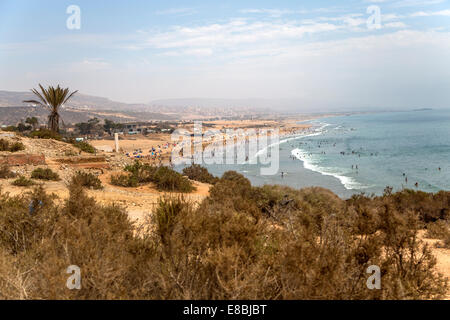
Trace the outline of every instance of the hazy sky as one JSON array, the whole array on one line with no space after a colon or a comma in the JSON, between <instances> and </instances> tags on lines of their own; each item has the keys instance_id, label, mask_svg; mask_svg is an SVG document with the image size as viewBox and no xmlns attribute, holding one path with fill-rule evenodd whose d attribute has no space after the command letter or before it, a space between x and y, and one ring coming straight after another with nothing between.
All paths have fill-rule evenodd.
<instances>
[{"instance_id":1,"label":"hazy sky","mask_svg":"<svg viewBox=\"0 0 450 320\"><path fill-rule=\"evenodd\" d=\"M450 107L450 0L426 0L274 1L188 1L38 0L0 0L0 90L26 91L38 84L61 84L88 94L97 95L125 102L147 102L155 99L192 97L286 99L298 101L299 109L382 108ZM66 11L69 5L77 5L81 10L81 29L69 29L66 22L70 15ZM368 13L368 8L375 5L381 10L381 28L374 28L375 8Z\"/></svg>"}]
</instances>

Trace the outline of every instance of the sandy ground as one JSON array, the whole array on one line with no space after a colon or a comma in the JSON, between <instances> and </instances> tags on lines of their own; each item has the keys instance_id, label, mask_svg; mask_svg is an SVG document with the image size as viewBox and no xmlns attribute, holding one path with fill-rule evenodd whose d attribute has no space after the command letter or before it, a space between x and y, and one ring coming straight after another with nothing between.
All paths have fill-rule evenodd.
<instances>
[{"instance_id":1,"label":"sandy ground","mask_svg":"<svg viewBox=\"0 0 450 320\"><path fill-rule=\"evenodd\" d=\"M423 230L419 232L419 238L425 242L431 248L432 252L435 257L437 262L436 267L437 271L450 279L450 249L440 248L435 247L442 240L434 239L429 239L425 238L425 232L427 231ZM450 301L450 289L447 293L446 299Z\"/></svg>"},{"instance_id":2,"label":"sandy ground","mask_svg":"<svg viewBox=\"0 0 450 320\"><path fill-rule=\"evenodd\" d=\"M194 202L199 202L207 196L210 185L193 181L197 189L196 191L188 194L167 193L161 192L155 189L150 185L142 186L135 188L127 188L114 186L109 183L109 176L115 172L109 172L99 176L105 189L102 190L87 190L88 195L95 198L98 202L104 205L118 204L124 207L133 221L140 223L144 221L146 215L151 213L157 203L159 198L169 194L172 196L183 196L186 200ZM56 195L61 203L70 196L69 195L66 182L62 181L56 182L44 182L42 183L46 192ZM16 187L9 184L15 179L10 179L6 180L2 179L0 185L2 192L8 192L11 196L23 194L25 190L31 191L33 188Z\"/></svg>"}]
</instances>

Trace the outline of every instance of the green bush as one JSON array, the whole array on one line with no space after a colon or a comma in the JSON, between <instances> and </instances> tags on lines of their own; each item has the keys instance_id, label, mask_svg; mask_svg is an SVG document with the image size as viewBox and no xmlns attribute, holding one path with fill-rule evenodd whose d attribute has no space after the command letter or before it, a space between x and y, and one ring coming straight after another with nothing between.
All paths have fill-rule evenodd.
<instances>
[{"instance_id":1,"label":"green bush","mask_svg":"<svg viewBox=\"0 0 450 320\"><path fill-rule=\"evenodd\" d=\"M184 177L179 173L175 171L170 168L162 166L157 169L153 176L153 180L158 190L163 191L167 191L188 193L193 191L196 189L189 180Z\"/></svg>"},{"instance_id":2,"label":"green bush","mask_svg":"<svg viewBox=\"0 0 450 320\"><path fill-rule=\"evenodd\" d=\"M136 160L133 164L134 165L129 165L124 168L124 171L126 171L130 173L134 180L135 180L139 183L143 184L147 183L154 182L154 176L158 168L157 167L146 164L142 164L142 163Z\"/></svg>"},{"instance_id":3,"label":"green bush","mask_svg":"<svg viewBox=\"0 0 450 320\"><path fill-rule=\"evenodd\" d=\"M124 187L136 187L140 184L139 183L136 178L132 175L126 174L118 174L114 175L111 175L110 181L112 185L114 185Z\"/></svg>"},{"instance_id":4,"label":"green bush","mask_svg":"<svg viewBox=\"0 0 450 320\"><path fill-rule=\"evenodd\" d=\"M35 179L53 181L59 181L60 179L59 175L55 172L54 172L49 168L44 169L42 168L38 168L34 170L33 170L31 174L31 178Z\"/></svg>"},{"instance_id":5,"label":"green bush","mask_svg":"<svg viewBox=\"0 0 450 320\"><path fill-rule=\"evenodd\" d=\"M192 180L210 184L215 184L219 179L211 174L209 173L207 169L199 165L195 164L192 165L183 169L182 174Z\"/></svg>"},{"instance_id":6,"label":"green bush","mask_svg":"<svg viewBox=\"0 0 450 320\"><path fill-rule=\"evenodd\" d=\"M25 178L27 177L21 176L19 177L11 183L12 185L16 186L20 186L27 187L35 185L35 184L32 180Z\"/></svg>"},{"instance_id":7,"label":"green bush","mask_svg":"<svg viewBox=\"0 0 450 320\"><path fill-rule=\"evenodd\" d=\"M11 143L8 141L4 139L0 139L0 151L4 151L13 152L21 151L25 149L25 146L20 142L15 142Z\"/></svg>"},{"instance_id":8,"label":"green bush","mask_svg":"<svg viewBox=\"0 0 450 320\"><path fill-rule=\"evenodd\" d=\"M5 127L7 128L3 128L0 130L7 132L16 132L18 131L18 127L11 125L9 126Z\"/></svg>"},{"instance_id":9,"label":"green bush","mask_svg":"<svg viewBox=\"0 0 450 320\"><path fill-rule=\"evenodd\" d=\"M159 167L151 166L147 164L143 164L136 160L133 165L126 166L124 169L128 174L116 175L111 177L111 183L115 185L126 187L135 187L141 184L154 183L157 189L161 191L176 192L188 193L193 191L196 189L189 180L179 173L168 167L163 166Z\"/></svg>"},{"instance_id":10,"label":"green bush","mask_svg":"<svg viewBox=\"0 0 450 320\"><path fill-rule=\"evenodd\" d=\"M61 140L62 138L62 136L60 134L48 129L42 128L41 129L33 131L29 134L29 137L34 138L44 139L48 139Z\"/></svg>"},{"instance_id":11,"label":"green bush","mask_svg":"<svg viewBox=\"0 0 450 320\"><path fill-rule=\"evenodd\" d=\"M21 151L25 149L25 146L20 142L15 142L10 145L10 150L8 151L13 152Z\"/></svg>"},{"instance_id":12,"label":"green bush","mask_svg":"<svg viewBox=\"0 0 450 320\"><path fill-rule=\"evenodd\" d=\"M74 146L84 152L93 154L97 151L96 150L92 145L87 142L83 141L79 141L81 142L77 142L73 143Z\"/></svg>"},{"instance_id":13,"label":"green bush","mask_svg":"<svg viewBox=\"0 0 450 320\"><path fill-rule=\"evenodd\" d=\"M75 174L72 178L72 183L80 185L83 187L90 188L97 190L103 189L102 183L98 177L91 173L88 173L79 171L75 173Z\"/></svg>"}]
</instances>

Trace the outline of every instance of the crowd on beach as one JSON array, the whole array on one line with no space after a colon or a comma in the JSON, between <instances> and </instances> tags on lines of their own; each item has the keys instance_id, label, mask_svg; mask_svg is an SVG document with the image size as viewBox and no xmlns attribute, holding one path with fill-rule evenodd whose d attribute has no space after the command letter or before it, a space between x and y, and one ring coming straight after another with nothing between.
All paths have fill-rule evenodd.
<instances>
[{"instance_id":1,"label":"crowd on beach","mask_svg":"<svg viewBox=\"0 0 450 320\"><path fill-rule=\"evenodd\" d=\"M149 160L154 162L158 162L160 165L162 164L163 156L171 147L174 147L178 144L174 143L166 142L166 143L155 146L151 146L151 147L147 153L147 155L140 147L139 149L135 149L132 153L128 152L124 154L130 158L136 159Z\"/></svg>"}]
</instances>

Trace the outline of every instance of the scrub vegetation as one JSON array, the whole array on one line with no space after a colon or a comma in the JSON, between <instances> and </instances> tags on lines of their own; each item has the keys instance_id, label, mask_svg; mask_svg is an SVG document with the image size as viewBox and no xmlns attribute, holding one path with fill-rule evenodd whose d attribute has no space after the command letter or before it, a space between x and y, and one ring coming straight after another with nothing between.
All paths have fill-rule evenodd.
<instances>
[{"instance_id":1,"label":"scrub vegetation","mask_svg":"<svg viewBox=\"0 0 450 320\"><path fill-rule=\"evenodd\" d=\"M0 192L0 298L15 299L431 299L442 298L448 291L447 279L435 271L436 262L429 247L419 240L418 230L449 222L450 192L431 194L407 190L378 197L355 196L345 202L329 191L321 188L294 189L280 186L253 187L246 178L235 172L227 172L210 188L210 195L200 203L191 203L181 196L163 196L143 226L134 225L123 208L115 205L103 206L87 195L80 178L75 178L69 186L70 196L65 202L58 201L39 186L32 191L15 197ZM127 168L127 177L134 177L138 184L149 182L170 171L136 164ZM381 290L368 290L366 268L375 264L381 268ZM69 265L78 265L81 271L81 290L70 290L65 286L69 276L66 272Z\"/></svg>"}]
</instances>

